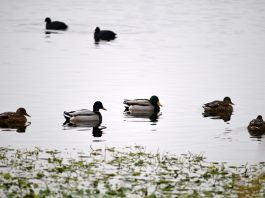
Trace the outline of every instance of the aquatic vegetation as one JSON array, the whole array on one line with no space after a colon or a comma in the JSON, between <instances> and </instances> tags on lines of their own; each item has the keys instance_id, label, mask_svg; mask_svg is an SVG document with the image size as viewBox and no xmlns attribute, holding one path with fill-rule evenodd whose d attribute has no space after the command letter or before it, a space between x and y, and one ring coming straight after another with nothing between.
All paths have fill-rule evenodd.
<instances>
[{"instance_id":1,"label":"aquatic vegetation","mask_svg":"<svg viewBox=\"0 0 265 198\"><path fill-rule=\"evenodd\" d=\"M225 163L206 162L204 156L196 154L187 154L178 156L167 153L156 153L148 152L140 146L122 148L121 149L113 148L98 149L73 153L64 151L35 149L22 149L0 148L0 197L25 197L29 198L56 197L144 197L148 198L163 197L265 197L265 163L261 162L254 165L231 166Z\"/></svg>"}]
</instances>

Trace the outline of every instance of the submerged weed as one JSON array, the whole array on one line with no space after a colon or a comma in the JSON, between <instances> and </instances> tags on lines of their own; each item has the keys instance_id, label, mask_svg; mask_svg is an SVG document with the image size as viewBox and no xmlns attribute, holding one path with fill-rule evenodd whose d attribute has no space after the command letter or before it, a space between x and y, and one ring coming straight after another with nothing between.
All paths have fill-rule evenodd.
<instances>
[{"instance_id":1,"label":"submerged weed","mask_svg":"<svg viewBox=\"0 0 265 198\"><path fill-rule=\"evenodd\" d=\"M48 150L44 151L38 148L30 150L0 148L0 197L25 197L29 198L54 197L142 197L150 198L161 197L265 197L265 163L262 162L254 165L229 166L224 163L207 163L203 155L191 154L191 153L178 156L170 154L152 153L148 152L141 146L127 147L123 149L112 148L98 149L93 149L89 152L78 152L75 158L68 153L63 153L56 150Z\"/></svg>"}]
</instances>

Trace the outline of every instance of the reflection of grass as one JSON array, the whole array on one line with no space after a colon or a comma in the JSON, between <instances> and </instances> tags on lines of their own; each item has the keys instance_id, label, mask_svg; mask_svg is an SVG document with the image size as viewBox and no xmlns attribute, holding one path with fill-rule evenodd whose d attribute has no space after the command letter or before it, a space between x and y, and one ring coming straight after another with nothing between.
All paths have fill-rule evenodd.
<instances>
[{"instance_id":1,"label":"reflection of grass","mask_svg":"<svg viewBox=\"0 0 265 198\"><path fill-rule=\"evenodd\" d=\"M229 166L224 163L213 163L205 162L203 156L191 154L177 156L170 154L150 153L140 146L135 147L120 149L113 148L99 149L83 153L75 153L78 157L73 158L73 154L59 152L51 150L47 151L38 149L26 150L20 150L5 148L0 148L0 197L25 197L29 198L50 197L146 197L150 198L157 197L265 197L265 163L259 163L254 165L242 166Z\"/></svg>"}]
</instances>

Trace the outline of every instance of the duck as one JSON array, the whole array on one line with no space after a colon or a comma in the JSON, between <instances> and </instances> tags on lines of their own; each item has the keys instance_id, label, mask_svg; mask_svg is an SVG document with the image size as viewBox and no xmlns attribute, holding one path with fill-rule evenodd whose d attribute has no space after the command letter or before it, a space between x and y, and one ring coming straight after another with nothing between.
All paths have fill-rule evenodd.
<instances>
[{"instance_id":1,"label":"duck","mask_svg":"<svg viewBox=\"0 0 265 198\"><path fill-rule=\"evenodd\" d=\"M95 41L97 42L101 40L110 41L115 39L117 34L112 31L108 30L100 30L100 28L98 27L95 28L94 37Z\"/></svg>"},{"instance_id":2,"label":"duck","mask_svg":"<svg viewBox=\"0 0 265 198\"><path fill-rule=\"evenodd\" d=\"M250 122L247 128L248 128L249 133L253 136L259 136L265 134L265 123L261 115L258 115L256 119L254 119L251 121Z\"/></svg>"},{"instance_id":3,"label":"duck","mask_svg":"<svg viewBox=\"0 0 265 198\"><path fill-rule=\"evenodd\" d=\"M233 110L232 104L233 105L235 105L233 104L230 97L226 96L227 97L224 97L223 101L217 100L207 103L203 105L204 111L205 113L212 114L224 114L222 113L232 114Z\"/></svg>"},{"instance_id":4,"label":"duck","mask_svg":"<svg viewBox=\"0 0 265 198\"><path fill-rule=\"evenodd\" d=\"M104 108L102 102L98 101L96 101L93 106L93 111L87 109L83 109L75 111L68 111L70 112L64 111L64 113L63 114L66 120L64 123L64 125L68 124L73 125L88 125L95 126L99 125L102 121L102 116L99 110L101 109L104 110L108 110Z\"/></svg>"},{"instance_id":5,"label":"duck","mask_svg":"<svg viewBox=\"0 0 265 198\"><path fill-rule=\"evenodd\" d=\"M5 112L0 114L0 125L1 127L5 127L10 128L18 126L24 126L27 121L27 120L26 116L31 117L26 111L25 108L21 107L17 109L16 112Z\"/></svg>"},{"instance_id":6,"label":"duck","mask_svg":"<svg viewBox=\"0 0 265 198\"><path fill-rule=\"evenodd\" d=\"M138 115L144 114L148 114L159 113L160 109L162 106L159 101L159 98L155 95L154 95L149 98L151 99L135 99L131 100L125 99L123 103L125 104L125 111L129 112L131 114L140 114Z\"/></svg>"},{"instance_id":7,"label":"duck","mask_svg":"<svg viewBox=\"0 0 265 198\"><path fill-rule=\"evenodd\" d=\"M69 27L63 22L57 21L50 21L52 20L48 17L45 18L46 25L46 29L49 30L65 30Z\"/></svg>"}]
</instances>

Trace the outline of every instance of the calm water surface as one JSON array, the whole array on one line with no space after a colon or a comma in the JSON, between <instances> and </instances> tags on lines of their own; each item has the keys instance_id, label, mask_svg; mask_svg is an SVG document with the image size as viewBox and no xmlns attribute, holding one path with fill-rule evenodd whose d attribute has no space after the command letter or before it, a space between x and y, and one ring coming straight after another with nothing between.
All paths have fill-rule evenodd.
<instances>
[{"instance_id":1,"label":"calm water surface","mask_svg":"<svg viewBox=\"0 0 265 198\"><path fill-rule=\"evenodd\" d=\"M264 136L260 138L251 137L246 128L249 122L259 114L265 116L264 64L265 60L265 1L259 0L248 1L230 0L211 1L207 0L163 0L137 0L132 2L127 0L108 0L48 1L33 0L17 1L1 0L0 11L0 67L1 98L0 111L14 111L21 106L25 107L31 116L30 120L31 124L24 133L4 129L0 131L0 146L31 147L36 146L53 149L78 148L85 149L109 146L120 147L138 145L144 145L148 150L177 153L176 154L191 152L203 153L211 160L238 163L265 161L265 141ZM103 112L102 131L86 127L67 128L62 126L64 120L63 111L90 108L96 100L100 100L108 110ZM156 122L152 122L147 118L130 118L123 114L123 99L148 98L154 94L158 95L163 106L162 114ZM202 104L217 99L223 99L224 96L230 96L235 104L234 112L229 122L202 117ZM118 33L118 38L112 42L102 42L96 46L93 40L93 31L96 26L106 29L110 29ZM70 26L68 31L45 34L44 18L48 16L65 22Z\"/></svg>"}]
</instances>

